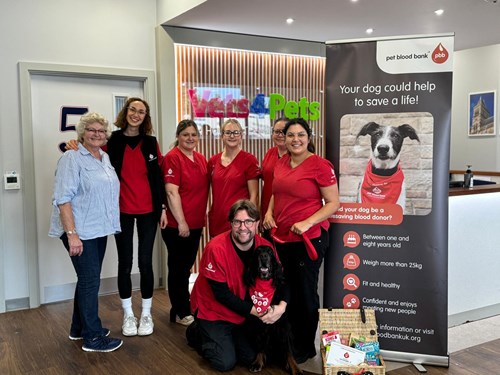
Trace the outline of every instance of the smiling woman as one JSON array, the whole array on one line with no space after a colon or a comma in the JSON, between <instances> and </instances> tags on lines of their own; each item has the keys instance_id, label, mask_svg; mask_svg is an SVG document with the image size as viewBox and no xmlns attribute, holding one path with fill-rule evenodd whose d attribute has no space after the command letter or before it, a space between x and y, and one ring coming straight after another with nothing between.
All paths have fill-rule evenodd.
<instances>
[{"instance_id":1,"label":"smiling woman","mask_svg":"<svg viewBox=\"0 0 500 375\"><path fill-rule=\"evenodd\" d=\"M167 216L168 220L167 228L162 229L162 236L168 251L168 277L167 286L172 307L170 311L170 321L186 326L191 324L193 320L190 307L189 284L190 271L196 257L205 220L209 189L209 181L206 158L195 150L199 141L199 131L195 122L191 120L181 120L177 126L175 147L166 154L162 167L168 204Z\"/></svg>"},{"instance_id":2,"label":"smiling woman","mask_svg":"<svg viewBox=\"0 0 500 375\"><path fill-rule=\"evenodd\" d=\"M319 303L318 286L319 270L329 245L328 232L329 225L328 218L335 213L339 206L339 200L337 182L333 166L330 162L314 154L314 147L311 142L312 131L308 123L302 117L288 120L283 130L286 138L285 143L289 152L276 163L271 197L263 225L265 229L272 231L277 251L285 272L285 276L290 286L291 296L287 309L292 327L294 344L294 356L299 364L316 355L315 338L319 317L318 313ZM314 247L314 256L309 255L312 247Z\"/></svg>"},{"instance_id":3,"label":"smiling woman","mask_svg":"<svg viewBox=\"0 0 500 375\"><path fill-rule=\"evenodd\" d=\"M118 289L124 313L122 332L124 336L143 336L152 334L154 326L151 313L154 279L152 262L153 246L159 221L162 229L166 226L167 218L163 206L165 202L165 193L162 175L160 168L162 157L157 140L152 134L153 130L150 114L149 105L144 99L133 97L127 100L117 117L115 124L119 129L112 134L105 148L120 180L120 220L122 231L115 236L118 253ZM142 310L139 325L133 311L131 295L132 291L131 273L133 261L135 225L137 226L138 242L138 262L141 278L140 283L142 298Z\"/></svg>"},{"instance_id":4,"label":"smiling woman","mask_svg":"<svg viewBox=\"0 0 500 375\"><path fill-rule=\"evenodd\" d=\"M226 217L230 208L238 199L248 199L257 206L258 202L258 179L260 175L260 169L256 157L250 153L241 149L242 142L243 130L239 122L235 119L228 119L224 123L221 129L224 151L213 156L208 163L208 168L212 192L212 204L209 213L209 228L210 236L213 237L231 228Z\"/></svg>"},{"instance_id":5,"label":"smiling woman","mask_svg":"<svg viewBox=\"0 0 500 375\"><path fill-rule=\"evenodd\" d=\"M83 340L82 350L92 352L109 352L117 349L123 344L121 339L108 338L109 332L108 328L103 328L98 313L98 296L101 269L105 253L108 236L120 232L119 213L119 181L114 169L111 165L108 155L100 149L106 142L106 135L109 122L97 113L89 113L81 117L76 127L79 143L78 148L66 152L60 159L57 166L53 197L53 209L49 236L60 238L68 252L77 276L73 315L69 336L71 340Z\"/></svg>"}]
</instances>

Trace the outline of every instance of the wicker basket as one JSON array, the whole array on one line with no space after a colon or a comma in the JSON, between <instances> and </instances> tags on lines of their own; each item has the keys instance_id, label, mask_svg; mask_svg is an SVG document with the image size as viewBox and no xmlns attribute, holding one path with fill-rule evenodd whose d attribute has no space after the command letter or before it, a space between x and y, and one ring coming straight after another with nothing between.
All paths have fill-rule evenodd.
<instances>
[{"instance_id":1,"label":"wicker basket","mask_svg":"<svg viewBox=\"0 0 500 375\"><path fill-rule=\"evenodd\" d=\"M362 314L360 309L319 309L319 327L321 332L335 330L343 334L363 335L370 341L378 341L377 334L377 328L374 309L364 309L365 322L362 321ZM354 366L335 366L326 364L326 356L325 349L321 342L321 352L323 360L323 374L328 375L337 375L337 371L346 371L352 374L360 371L364 369L371 372L375 375L385 375L385 364L381 355L380 358L381 366L370 366L366 365Z\"/></svg>"}]
</instances>

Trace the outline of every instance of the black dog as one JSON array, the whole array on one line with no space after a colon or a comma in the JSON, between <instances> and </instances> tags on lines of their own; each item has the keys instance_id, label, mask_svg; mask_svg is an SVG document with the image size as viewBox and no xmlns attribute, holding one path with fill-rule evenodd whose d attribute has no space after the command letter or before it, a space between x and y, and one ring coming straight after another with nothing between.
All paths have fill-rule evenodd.
<instances>
[{"instance_id":1,"label":"black dog","mask_svg":"<svg viewBox=\"0 0 500 375\"><path fill-rule=\"evenodd\" d=\"M260 246L255 249L244 275L244 280L249 289L251 298L258 312L262 315L266 314L269 309L274 309L273 304L278 304L283 297L285 284L284 279L283 269L276 257L274 250L267 246ZM255 360L250 366L250 371L257 372L262 370L266 362L267 357L271 357L284 364L286 369L293 375L302 374L302 370L298 366L293 356L291 329L285 312L275 324L265 324L259 319L253 316L247 320L247 327L254 338L258 354Z\"/></svg>"}]
</instances>

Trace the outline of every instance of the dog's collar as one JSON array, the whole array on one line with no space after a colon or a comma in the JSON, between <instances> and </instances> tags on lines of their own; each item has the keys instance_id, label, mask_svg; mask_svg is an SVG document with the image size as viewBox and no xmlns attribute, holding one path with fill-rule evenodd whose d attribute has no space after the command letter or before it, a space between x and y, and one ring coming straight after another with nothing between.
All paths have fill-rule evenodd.
<instances>
[{"instance_id":1,"label":"dog's collar","mask_svg":"<svg viewBox=\"0 0 500 375\"><path fill-rule=\"evenodd\" d=\"M379 169L373 166L373 162L372 164L372 173L379 176L390 176L394 174L398 171L399 163L393 168L389 169Z\"/></svg>"}]
</instances>

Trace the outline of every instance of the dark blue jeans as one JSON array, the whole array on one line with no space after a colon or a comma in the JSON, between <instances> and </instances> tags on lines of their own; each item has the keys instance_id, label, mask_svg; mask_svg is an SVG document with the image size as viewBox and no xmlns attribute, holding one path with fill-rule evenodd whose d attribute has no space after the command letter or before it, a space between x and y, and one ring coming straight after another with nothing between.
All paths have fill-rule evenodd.
<instances>
[{"instance_id":1,"label":"dark blue jeans","mask_svg":"<svg viewBox=\"0 0 500 375\"><path fill-rule=\"evenodd\" d=\"M123 299L130 298L132 291L131 273L133 262L133 246L134 224L137 223L138 243L138 264L140 272L140 286L142 298L147 299L153 297L154 279L152 260L154 242L158 225L158 221L155 213L141 214L136 215L120 213L121 232L115 235L115 239L118 253L118 286L120 298Z\"/></svg>"},{"instance_id":2,"label":"dark blue jeans","mask_svg":"<svg viewBox=\"0 0 500 375\"><path fill-rule=\"evenodd\" d=\"M98 295L100 284L100 276L107 243L107 236L89 240L82 240L83 246L83 253L79 256L72 256L70 257L77 275L77 282L75 290L73 314L70 333L76 335L81 334L84 340L89 340L102 335L102 325L98 313ZM67 235L63 234L61 239L66 249L69 251L69 247Z\"/></svg>"}]
</instances>

